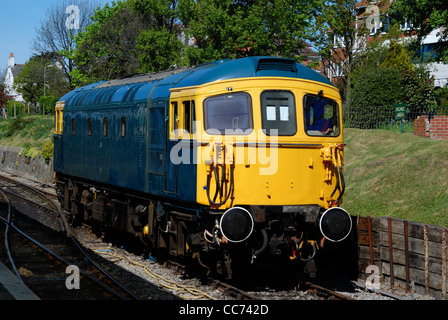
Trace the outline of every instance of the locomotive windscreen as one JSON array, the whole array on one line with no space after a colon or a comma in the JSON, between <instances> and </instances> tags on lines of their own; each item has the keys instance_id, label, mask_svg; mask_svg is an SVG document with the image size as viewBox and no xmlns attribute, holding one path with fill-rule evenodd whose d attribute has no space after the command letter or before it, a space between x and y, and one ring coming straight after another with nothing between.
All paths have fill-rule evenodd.
<instances>
[{"instance_id":1,"label":"locomotive windscreen","mask_svg":"<svg viewBox=\"0 0 448 320\"><path fill-rule=\"evenodd\" d=\"M252 108L250 95L246 93L234 93L230 94L226 94L207 98L204 103L205 129L209 134L217 130L222 134L226 133L237 134L248 134L246 131L252 129L252 114L251 110Z\"/></svg>"}]
</instances>

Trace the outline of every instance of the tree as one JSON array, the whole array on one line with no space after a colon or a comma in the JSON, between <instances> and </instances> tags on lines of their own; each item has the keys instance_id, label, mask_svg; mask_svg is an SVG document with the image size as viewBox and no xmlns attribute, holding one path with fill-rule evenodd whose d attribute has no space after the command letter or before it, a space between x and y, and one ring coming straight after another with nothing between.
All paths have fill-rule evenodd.
<instances>
[{"instance_id":1,"label":"tree","mask_svg":"<svg viewBox=\"0 0 448 320\"><path fill-rule=\"evenodd\" d=\"M187 64L183 56L184 52L185 46L179 39L182 32L182 26L179 19L179 4L177 0L166 1L152 0L130 0L129 5L135 12L144 16L148 25L146 29L141 31L137 40L136 50L138 54L139 67L140 72L151 72L160 71Z\"/></svg>"},{"instance_id":2,"label":"tree","mask_svg":"<svg viewBox=\"0 0 448 320\"><path fill-rule=\"evenodd\" d=\"M5 118L6 118L6 105L9 100L12 100L12 97L6 94L5 90L5 86L2 84L0 84L0 117Z\"/></svg>"},{"instance_id":3,"label":"tree","mask_svg":"<svg viewBox=\"0 0 448 320\"><path fill-rule=\"evenodd\" d=\"M76 47L73 56L77 70L71 74L75 77L75 84L80 85L99 80L107 80L116 78L135 73L139 70L138 57L138 53L136 49L137 40L141 31L147 28L148 24L145 17L141 14L137 13L129 6L127 2L113 2L112 5L107 4L101 9L96 10L92 18L92 24L87 27L75 37Z\"/></svg>"},{"instance_id":4,"label":"tree","mask_svg":"<svg viewBox=\"0 0 448 320\"><path fill-rule=\"evenodd\" d=\"M188 50L189 59L194 63L230 58L231 59L256 55L275 55L302 60L301 51L304 47L304 41L309 38L314 17L320 15L321 0L305 0L300 2L289 0L261 0L257 1L245 0L236 1L232 0L180 0L181 21L185 24L187 34L196 40L196 46Z\"/></svg>"},{"instance_id":5,"label":"tree","mask_svg":"<svg viewBox=\"0 0 448 320\"><path fill-rule=\"evenodd\" d=\"M178 39L176 33L171 33L167 30L163 28L157 29L152 27L151 29L143 30L139 36L136 48L138 53L139 71L144 72L153 72L165 70L184 64L182 57L182 54L184 46Z\"/></svg>"},{"instance_id":6,"label":"tree","mask_svg":"<svg viewBox=\"0 0 448 320\"><path fill-rule=\"evenodd\" d=\"M70 90L70 85L63 71L59 69L55 60L51 58L52 54L42 54L44 55L34 56L26 63L21 72L14 80L14 86L18 92L22 93L25 100L36 105L40 96L50 96L60 97Z\"/></svg>"},{"instance_id":7,"label":"tree","mask_svg":"<svg viewBox=\"0 0 448 320\"><path fill-rule=\"evenodd\" d=\"M414 67L412 63L409 55L403 47L403 46L396 42L392 42L390 45L383 62L379 65L384 68L388 68L395 69L399 70L400 72L409 71L413 71Z\"/></svg>"},{"instance_id":8,"label":"tree","mask_svg":"<svg viewBox=\"0 0 448 320\"><path fill-rule=\"evenodd\" d=\"M89 83L97 80L117 78L136 72L153 72L180 66L197 64L209 61L255 55L265 55L289 57L301 61L305 42L310 36L315 17L319 15L323 0L304 0L300 2L289 0L174 0L169 1L155 0L128 0L107 5L96 11L92 18L92 23L76 36L76 50L72 53L77 68L70 73L76 80L77 85ZM195 46L189 46L179 40L182 34L186 34L186 38L195 40Z\"/></svg>"},{"instance_id":9,"label":"tree","mask_svg":"<svg viewBox=\"0 0 448 320\"><path fill-rule=\"evenodd\" d=\"M400 22L404 22L406 21L411 23L411 32L417 32L417 41L420 45L423 39L432 31L438 27L445 31L448 26L448 1L444 0L396 0L391 3L389 13L392 17ZM448 33L441 31L439 43L436 47L440 60L448 60Z\"/></svg>"},{"instance_id":10,"label":"tree","mask_svg":"<svg viewBox=\"0 0 448 320\"><path fill-rule=\"evenodd\" d=\"M52 53L57 53L61 58L60 62L71 87L72 87L72 78L71 73L74 69L73 58L70 53L75 49L74 37L90 23L90 17L93 13L94 8L97 6L95 1L87 0L63 0L55 3L47 9L45 18L40 23L36 30L36 35L32 43L32 49L36 55ZM79 25L70 26L70 19L72 18L69 13L74 14L74 12L66 9L75 8L69 6L76 6L79 10ZM68 27L66 22L69 22Z\"/></svg>"},{"instance_id":11,"label":"tree","mask_svg":"<svg viewBox=\"0 0 448 320\"><path fill-rule=\"evenodd\" d=\"M350 83L351 79L350 75L353 69L356 55L362 54L365 48L370 31L363 20L357 20L358 10L357 5L359 0L324 0L324 8L321 16L317 17L318 22L315 28L315 44L327 68L334 74L341 74L338 78L337 86L340 90L344 105L348 105L349 101L348 91L351 87ZM369 13L364 15L368 17ZM338 73L336 69L341 71Z\"/></svg>"}]
</instances>

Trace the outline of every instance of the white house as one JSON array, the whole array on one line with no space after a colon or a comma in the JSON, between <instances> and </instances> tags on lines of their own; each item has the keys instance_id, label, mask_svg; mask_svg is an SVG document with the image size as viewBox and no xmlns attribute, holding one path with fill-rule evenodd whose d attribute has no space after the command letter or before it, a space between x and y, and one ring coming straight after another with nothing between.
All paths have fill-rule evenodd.
<instances>
[{"instance_id":1,"label":"white house","mask_svg":"<svg viewBox=\"0 0 448 320\"><path fill-rule=\"evenodd\" d=\"M14 78L18 76L24 66L24 64L15 64L14 57L13 53L10 53L10 55L8 59L8 65L5 76L4 81L5 86L5 90L7 94L13 97L13 100L20 102L24 102L24 100L21 94L19 93L13 88Z\"/></svg>"}]
</instances>

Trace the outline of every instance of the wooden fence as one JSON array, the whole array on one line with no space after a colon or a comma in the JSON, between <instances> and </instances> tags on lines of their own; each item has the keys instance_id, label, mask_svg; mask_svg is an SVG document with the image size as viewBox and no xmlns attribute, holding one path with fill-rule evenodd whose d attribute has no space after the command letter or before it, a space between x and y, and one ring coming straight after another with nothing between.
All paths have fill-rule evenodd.
<instances>
[{"instance_id":1,"label":"wooden fence","mask_svg":"<svg viewBox=\"0 0 448 320\"><path fill-rule=\"evenodd\" d=\"M437 299L447 299L447 229L442 227L430 225L387 217L375 218L357 216L358 264L359 272L362 279L372 279L371 274L365 272L373 267L367 268L371 265L377 266L380 274L380 283L387 284L404 288L408 291L413 290L418 293L430 296Z\"/></svg>"}]
</instances>

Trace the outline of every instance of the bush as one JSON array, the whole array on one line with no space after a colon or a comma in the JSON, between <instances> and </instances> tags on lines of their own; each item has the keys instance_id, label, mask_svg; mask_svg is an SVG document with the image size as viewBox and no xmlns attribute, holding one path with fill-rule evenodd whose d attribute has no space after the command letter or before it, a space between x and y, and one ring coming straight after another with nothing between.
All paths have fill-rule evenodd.
<instances>
[{"instance_id":1,"label":"bush","mask_svg":"<svg viewBox=\"0 0 448 320\"><path fill-rule=\"evenodd\" d=\"M45 108L45 114L54 114L56 104L59 99L57 97L53 96L41 96L38 100L40 106Z\"/></svg>"},{"instance_id":2,"label":"bush","mask_svg":"<svg viewBox=\"0 0 448 320\"><path fill-rule=\"evenodd\" d=\"M433 78L430 77L429 72L424 66L419 66L413 71L407 71L403 72L402 89L402 102L406 103L409 112L416 114L423 114L436 111L434 103L435 98L433 92Z\"/></svg>"},{"instance_id":3,"label":"bush","mask_svg":"<svg viewBox=\"0 0 448 320\"><path fill-rule=\"evenodd\" d=\"M443 87L445 88L440 88L434 91L435 98L438 106L438 113L441 115L448 115L448 87Z\"/></svg>"},{"instance_id":4,"label":"bush","mask_svg":"<svg viewBox=\"0 0 448 320\"><path fill-rule=\"evenodd\" d=\"M380 68L367 71L359 77L350 93L350 104L360 107L367 106L375 106L390 105L398 103L400 100L401 74L398 70L392 69L383 69Z\"/></svg>"},{"instance_id":5,"label":"bush","mask_svg":"<svg viewBox=\"0 0 448 320\"><path fill-rule=\"evenodd\" d=\"M47 142L42 146L42 151L41 149L40 153L45 160L49 160L52 158L54 150L54 147L53 140L51 140Z\"/></svg>"},{"instance_id":6,"label":"bush","mask_svg":"<svg viewBox=\"0 0 448 320\"><path fill-rule=\"evenodd\" d=\"M390 109L386 114L393 113L393 106L399 102L401 97L400 89L402 77L400 71L393 69L388 69L378 68L367 71L359 76L349 94L349 105L345 111L346 118L345 121L347 126L358 128L373 128L377 126L378 118L378 107Z\"/></svg>"}]
</instances>

